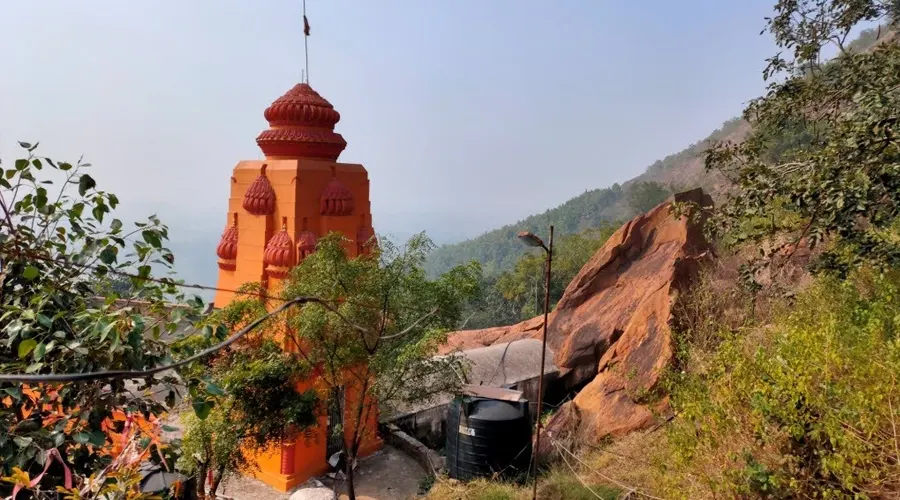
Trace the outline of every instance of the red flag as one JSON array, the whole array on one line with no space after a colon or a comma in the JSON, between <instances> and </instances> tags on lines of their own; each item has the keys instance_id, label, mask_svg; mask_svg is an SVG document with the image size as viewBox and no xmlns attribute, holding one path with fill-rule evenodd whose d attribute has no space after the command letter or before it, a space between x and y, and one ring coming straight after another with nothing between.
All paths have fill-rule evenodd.
<instances>
[{"instance_id":1,"label":"red flag","mask_svg":"<svg viewBox=\"0 0 900 500\"><path fill-rule=\"evenodd\" d=\"M306 15L304 14L303 18L304 24L304 35L306 36L310 36L310 26L307 19Z\"/></svg>"}]
</instances>

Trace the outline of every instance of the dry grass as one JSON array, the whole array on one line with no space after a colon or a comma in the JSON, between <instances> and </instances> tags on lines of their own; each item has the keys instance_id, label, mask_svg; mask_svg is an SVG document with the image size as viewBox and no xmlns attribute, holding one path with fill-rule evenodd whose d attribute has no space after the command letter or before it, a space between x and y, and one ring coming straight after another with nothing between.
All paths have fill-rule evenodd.
<instances>
[{"instance_id":1,"label":"dry grass","mask_svg":"<svg viewBox=\"0 0 900 500\"><path fill-rule=\"evenodd\" d=\"M539 477L538 490L538 498L542 500L595 500L599 497L605 500L611 500L624 497L623 492L603 482L593 482L593 474L582 467L576 469L580 477L591 481L586 488L571 470L562 465L553 467ZM481 479L464 484L443 478L437 481L427 496L428 500L530 500L532 496L532 488L530 484L518 484Z\"/></svg>"}]
</instances>

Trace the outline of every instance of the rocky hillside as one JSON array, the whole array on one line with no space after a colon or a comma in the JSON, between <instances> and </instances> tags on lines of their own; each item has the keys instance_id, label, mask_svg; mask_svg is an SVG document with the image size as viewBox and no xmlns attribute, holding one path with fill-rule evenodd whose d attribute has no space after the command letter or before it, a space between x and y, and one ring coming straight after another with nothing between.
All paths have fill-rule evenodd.
<instances>
[{"instance_id":1,"label":"rocky hillside","mask_svg":"<svg viewBox=\"0 0 900 500\"><path fill-rule=\"evenodd\" d=\"M521 249L515 238L516 233L524 230L542 233L550 225L554 225L558 235L573 234L588 228L600 227L604 222L620 222L635 215L635 210L630 207L628 201L628 190L635 182L656 182L672 190L680 191L700 187L714 196L725 187L725 180L719 176L705 171L703 154L706 144L715 140L741 141L750 130L749 124L738 118L728 121L707 137L676 153L655 162L642 174L624 183L584 192L557 207L494 230L472 239L439 247L429 257L426 268L430 275L436 276L457 265L474 260L483 264L486 275L493 275L511 268L521 254Z\"/></svg>"}]
</instances>

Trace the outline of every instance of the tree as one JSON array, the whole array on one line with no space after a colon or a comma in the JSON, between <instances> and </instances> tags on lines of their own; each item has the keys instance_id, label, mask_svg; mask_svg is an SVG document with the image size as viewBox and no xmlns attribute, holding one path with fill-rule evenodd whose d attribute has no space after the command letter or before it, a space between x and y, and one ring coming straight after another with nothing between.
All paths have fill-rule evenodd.
<instances>
[{"instance_id":1,"label":"tree","mask_svg":"<svg viewBox=\"0 0 900 500\"><path fill-rule=\"evenodd\" d=\"M107 274L106 276L95 278L92 284L93 289L98 296L103 297L112 294L119 296L126 296L130 293L132 286L131 279L120 275L111 275Z\"/></svg>"},{"instance_id":2,"label":"tree","mask_svg":"<svg viewBox=\"0 0 900 500\"><path fill-rule=\"evenodd\" d=\"M402 249L382 240L376 253L355 258L346 257L342 235L332 233L320 239L316 251L290 272L280 296L284 301L294 297L313 296L337 305L331 308L312 303L277 320L286 322L287 328L280 329L292 351L316 371L320 395L326 397L335 389L346 387L345 412L350 415L343 431L349 495L355 499L353 466L363 443L372 438L369 423L376 420L378 410L390 412L402 406L429 400L441 394L457 392L460 382L461 361L455 357L436 357L437 349L446 339L446 332L458 324L462 305L468 297L477 292L477 266L460 266L433 280L428 280L422 266L432 244L424 235L413 236ZM239 299L234 304L246 303Z\"/></svg>"},{"instance_id":3,"label":"tree","mask_svg":"<svg viewBox=\"0 0 900 500\"><path fill-rule=\"evenodd\" d=\"M805 241L812 247L828 243L818 263L820 268L843 273L867 263L884 267L900 265L900 248L895 227L900 208L900 148L897 131L900 109L900 46L894 41L876 43L867 50L848 48L848 35L861 23L888 21L888 25L876 31L894 37L899 4L892 1L866 0L798 0L778 2L767 27L782 51L769 59L763 76L769 82L766 95L752 101L743 114L754 126L753 134L744 144L716 143L707 153L706 166L727 175L738 187L712 220L717 233L730 235L736 243L769 241L754 267L769 265ZM833 60L823 63L823 50L831 46L839 53Z\"/></svg>"},{"instance_id":4,"label":"tree","mask_svg":"<svg viewBox=\"0 0 900 500\"><path fill-rule=\"evenodd\" d=\"M543 252L528 252L520 245L521 254L513 269L502 273L495 279L487 279L482 282L482 292L468 308L464 316L468 319L461 328L484 328L516 323L537 316L543 309L545 256ZM596 229L589 229L573 235L563 236L554 245L554 255L553 270L551 277L550 297L551 307L557 303L573 278L614 232L618 226L607 223Z\"/></svg>"},{"instance_id":5,"label":"tree","mask_svg":"<svg viewBox=\"0 0 900 500\"><path fill-rule=\"evenodd\" d=\"M182 453L177 465L181 471L197 478L197 498L203 500L208 497L214 499L219 485L229 474L246 468L248 463L242 447L244 429L241 423L246 421L239 416L231 413L233 400L229 400L226 404L218 405L204 420L192 413L186 413L181 416L184 427L184 437L182 441ZM207 492L204 484L209 472L213 472L213 479Z\"/></svg>"},{"instance_id":6,"label":"tree","mask_svg":"<svg viewBox=\"0 0 900 500\"><path fill-rule=\"evenodd\" d=\"M671 193L670 189L657 182L649 181L638 181L631 185L627 190L627 199L629 208L636 214L642 214L650 210L666 200Z\"/></svg>"},{"instance_id":7,"label":"tree","mask_svg":"<svg viewBox=\"0 0 900 500\"><path fill-rule=\"evenodd\" d=\"M155 279L151 274L151 264L170 271L175 257L165 246L168 230L154 215L127 231L123 222L110 216L120 201L115 195L98 189L95 180L84 172L90 164L58 162L35 154L36 144L19 143L28 154L0 173L0 374L23 373L40 377L105 370L142 370L171 362L170 342L162 334L174 334L180 321L200 319L204 305L199 298L188 299L171 278ZM163 460L161 448L121 448L117 433L132 435L136 425L145 425L151 437L160 424L153 418L167 408L152 397L129 392L122 377L104 381L23 384L0 381L0 476L17 477L20 482L48 469L37 489L66 485L64 474L66 467L78 477L128 477L124 471L111 475L110 467L137 467L139 461L125 460L123 453ZM176 380L171 376L138 379L143 391L174 393ZM130 275L130 287L106 290L107 296L98 298L97 284L124 273ZM7 496L13 485L0 482L0 495ZM133 443L143 442L144 437L134 437Z\"/></svg>"},{"instance_id":8,"label":"tree","mask_svg":"<svg viewBox=\"0 0 900 500\"><path fill-rule=\"evenodd\" d=\"M314 391L297 391L297 386L310 373L310 366L294 353L287 352L267 333L278 326L277 315L265 320L260 327L237 343L200 362L189 365L178 373L188 382L189 398L195 412L181 416L185 424L182 454L178 462L179 470L197 477L197 498L215 498L219 485L229 475L247 470L252 466L245 453L280 445L290 436L316 423L318 399ZM267 307L274 307L277 300L269 299L260 285L250 283L239 288L239 299L211 315L205 322L218 328L203 328L208 333L183 339L172 346L174 353L185 358L222 341L224 337L214 332L232 332L259 318L265 318L268 313ZM212 478L207 490L205 483L208 476Z\"/></svg>"}]
</instances>

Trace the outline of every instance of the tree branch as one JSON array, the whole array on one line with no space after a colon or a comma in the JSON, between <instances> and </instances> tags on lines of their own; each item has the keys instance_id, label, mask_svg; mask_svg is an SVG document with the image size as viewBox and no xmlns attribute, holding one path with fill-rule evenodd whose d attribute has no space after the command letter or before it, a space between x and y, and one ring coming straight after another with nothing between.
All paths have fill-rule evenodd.
<instances>
[{"instance_id":1,"label":"tree branch","mask_svg":"<svg viewBox=\"0 0 900 500\"><path fill-rule=\"evenodd\" d=\"M249 333L270 317L277 315L291 307L308 303L316 303L326 308L330 307L324 300L312 297L300 297L288 301L277 309L257 319L222 342L185 359L180 361L146 370L141 371L113 370L74 374L46 374L28 375L22 374L0 375L0 382L52 382L72 382L108 379L146 378L161 372L181 367L210 355L234 343Z\"/></svg>"},{"instance_id":2,"label":"tree branch","mask_svg":"<svg viewBox=\"0 0 900 500\"><path fill-rule=\"evenodd\" d=\"M379 340L388 340L406 335L419 325L423 321L437 313L440 310L437 306L428 313L424 315L418 319L401 332L395 334L384 336L379 337Z\"/></svg>"}]
</instances>

